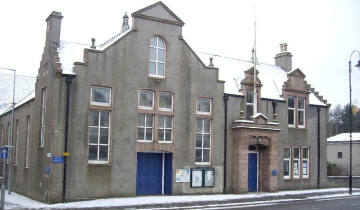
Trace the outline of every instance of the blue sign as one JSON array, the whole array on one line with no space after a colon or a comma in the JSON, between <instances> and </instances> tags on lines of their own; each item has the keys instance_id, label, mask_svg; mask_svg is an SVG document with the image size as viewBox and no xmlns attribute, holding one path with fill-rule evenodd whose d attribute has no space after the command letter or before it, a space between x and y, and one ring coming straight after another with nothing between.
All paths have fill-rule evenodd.
<instances>
[{"instance_id":1,"label":"blue sign","mask_svg":"<svg viewBox=\"0 0 360 210\"><path fill-rule=\"evenodd\" d=\"M50 174L50 167L48 166L46 166L45 170L46 174Z\"/></svg>"},{"instance_id":2,"label":"blue sign","mask_svg":"<svg viewBox=\"0 0 360 210\"><path fill-rule=\"evenodd\" d=\"M272 170L271 174L273 175L271 176L276 176L277 175L277 171L276 170Z\"/></svg>"},{"instance_id":3,"label":"blue sign","mask_svg":"<svg viewBox=\"0 0 360 210\"><path fill-rule=\"evenodd\" d=\"M7 159L8 157L8 148L6 147L2 147L1 150L1 159Z\"/></svg>"},{"instance_id":4,"label":"blue sign","mask_svg":"<svg viewBox=\"0 0 360 210\"><path fill-rule=\"evenodd\" d=\"M62 156L56 156L52 157L52 163L64 163L64 157Z\"/></svg>"}]
</instances>

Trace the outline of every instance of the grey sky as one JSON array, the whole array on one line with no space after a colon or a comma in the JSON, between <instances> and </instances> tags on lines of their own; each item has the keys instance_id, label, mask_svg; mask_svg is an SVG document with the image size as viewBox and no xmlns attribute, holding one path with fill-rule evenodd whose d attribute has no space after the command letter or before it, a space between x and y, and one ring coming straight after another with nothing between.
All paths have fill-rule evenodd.
<instances>
[{"instance_id":1,"label":"grey sky","mask_svg":"<svg viewBox=\"0 0 360 210\"><path fill-rule=\"evenodd\" d=\"M299 68L307 75L306 80L332 104L345 104L349 102L348 89L348 63L351 52L356 49L360 51L360 1L356 0L298 0L256 0L258 58L260 62L274 64L274 56L279 50L279 44L285 42L289 45L288 49L293 55L293 68ZM114 0L95 1L87 0L69 0L55 1L47 0L27 1L14 0L0 2L1 49L0 54L0 67L16 68L19 74L36 76L45 41L46 18L54 9L63 13L61 40L89 43L92 37L96 38L98 44L118 33L121 29L122 17L126 10L129 14L158 1L130 0L126 1ZM170 0L162 0L168 7L185 22L183 29L183 36L193 49L200 52L205 52L244 59L250 59L253 45L253 31L254 1L246 0L224 0L220 1L210 0L204 1L184 0L180 1ZM360 105L360 70L353 69L352 79L353 89L353 98ZM353 64L359 59L358 54L353 55ZM214 63L216 67L216 57Z\"/></svg>"}]
</instances>

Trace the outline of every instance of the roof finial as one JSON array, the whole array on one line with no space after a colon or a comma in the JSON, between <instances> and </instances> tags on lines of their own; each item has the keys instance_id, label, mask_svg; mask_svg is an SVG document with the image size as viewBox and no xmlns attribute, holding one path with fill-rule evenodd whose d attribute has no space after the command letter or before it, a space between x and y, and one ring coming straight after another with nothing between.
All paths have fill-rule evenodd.
<instances>
[{"instance_id":1,"label":"roof finial","mask_svg":"<svg viewBox=\"0 0 360 210\"><path fill-rule=\"evenodd\" d=\"M127 13L126 11L123 17L123 24L121 29L121 33L122 33L126 32L129 28L128 20L129 18L127 14Z\"/></svg>"},{"instance_id":2,"label":"roof finial","mask_svg":"<svg viewBox=\"0 0 360 210\"><path fill-rule=\"evenodd\" d=\"M92 38L91 40L92 44L90 48L95 49L96 49L95 42L95 38Z\"/></svg>"},{"instance_id":3,"label":"roof finial","mask_svg":"<svg viewBox=\"0 0 360 210\"><path fill-rule=\"evenodd\" d=\"M213 58L211 57L209 58L210 62L209 65L210 67L214 67L213 60Z\"/></svg>"}]
</instances>

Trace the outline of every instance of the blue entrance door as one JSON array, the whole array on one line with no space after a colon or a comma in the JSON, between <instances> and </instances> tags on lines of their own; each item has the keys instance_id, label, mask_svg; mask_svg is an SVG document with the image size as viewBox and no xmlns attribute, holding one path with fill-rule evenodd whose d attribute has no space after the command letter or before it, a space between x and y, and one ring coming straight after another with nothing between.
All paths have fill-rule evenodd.
<instances>
[{"instance_id":1,"label":"blue entrance door","mask_svg":"<svg viewBox=\"0 0 360 210\"><path fill-rule=\"evenodd\" d=\"M257 153L249 153L248 156L248 190L249 192L253 192L257 191L257 169L258 171L257 162Z\"/></svg>"},{"instance_id":2,"label":"blue entrance door","mask_svg":"<svg viewBox=\"0 0 360 210\"><path fill-rule=\"evenodd\" d=\"M137 171L136 194L139 195L146 195L163 194L163 193L167 194L171 194L172 186L171 188L172 182L172 153L167 154L159 153L137 153Z\"/></svg>"}]
</instances>

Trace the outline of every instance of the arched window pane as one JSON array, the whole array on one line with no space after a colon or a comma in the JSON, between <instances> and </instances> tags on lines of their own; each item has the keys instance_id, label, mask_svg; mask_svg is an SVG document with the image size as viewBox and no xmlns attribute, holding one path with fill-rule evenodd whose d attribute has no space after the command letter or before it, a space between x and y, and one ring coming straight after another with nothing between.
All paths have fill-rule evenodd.
<instances>
[{"instance_id":1,"label":"arched window pane","mask_svg":"<svg viewBox=\"0 0 360 210\"><path fill-rule=\"evenodd\" d=\"M161 77L165 77L165 73L166 53L166 46L165 42L162 38L158 36L155 36L150 39L149 54L149 72L150 76Z\"/></svg>"}]
</instances>

